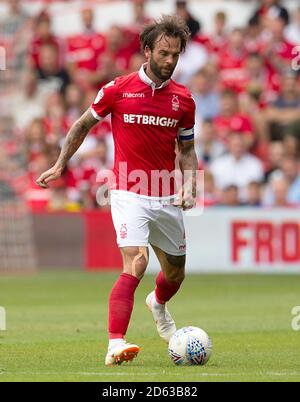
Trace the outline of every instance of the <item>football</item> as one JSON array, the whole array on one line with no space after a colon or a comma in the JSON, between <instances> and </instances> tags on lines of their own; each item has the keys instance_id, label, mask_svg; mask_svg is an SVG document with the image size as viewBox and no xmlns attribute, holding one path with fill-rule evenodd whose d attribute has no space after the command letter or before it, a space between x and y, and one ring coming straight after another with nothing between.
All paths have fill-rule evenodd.
<instances>
[{"instance_id":1,"label":"football","mask_svg":"<svg viewBox=\"0 0 300 402\"><path fill-rule=\"evenodd\" d=\"M179 365L205 365L208 361L211 356L212 352L212 344L211 340L205 331L197 327L188 326L177 330L171 338L169 342L168 352L170 357L174 364Z\"/></svg>"}]
</instances>

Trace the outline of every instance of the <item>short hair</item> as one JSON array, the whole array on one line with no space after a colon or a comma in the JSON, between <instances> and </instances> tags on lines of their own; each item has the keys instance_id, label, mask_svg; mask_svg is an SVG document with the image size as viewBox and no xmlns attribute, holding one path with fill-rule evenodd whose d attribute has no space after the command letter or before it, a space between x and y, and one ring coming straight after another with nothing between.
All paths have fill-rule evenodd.
<instances>
[{"instance_id":1,"label":"short hair","mask_svg":"<svg viewBox=\"0 0 300 402\"><path fill-rule=\"evenodd\" d=\"M223 11L218 11L217 13L216 11L215 18L215 19L219 19L223 21L226 21L227 16L225 12Z\"/></svg>"},{"instance_id":2,"label":"short hair","mask_svg":"<svg viewBox=\"0 0 300 402\"><path fill-rule=\"evenodd\" d=\"M159 20L155 21L152 23L146 26L142 33L140 35L141 49L142 47L143 52L148 45L151 51L154 49L155 42L161 35L175 38L179 38L181 43L180 51L182 52L186 49L187 42L190 36L190 32L184 20L181 19L176 16L164 16Z\"/></svg>"}]
</instances>

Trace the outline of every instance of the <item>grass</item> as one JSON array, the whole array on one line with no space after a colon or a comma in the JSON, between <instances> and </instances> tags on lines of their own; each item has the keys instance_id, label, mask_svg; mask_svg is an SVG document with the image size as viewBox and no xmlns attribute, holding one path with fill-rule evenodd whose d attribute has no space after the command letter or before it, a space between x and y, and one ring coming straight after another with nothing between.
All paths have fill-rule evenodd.
<instances>
[{"instance_id":1,"label":"grass","mask_svg":"<svg viewBox=\"0 0 300 402\"><path fill-rule=\"evenodd\" d=\"M213 340L213 355L207 366L177 367L169 359L166 346L157 335L155 325L144 303L145 296L153 289L154 276L146 276L137 290L135 307L126 340L139 344L142 349L138 358L129 364L107 368L103 365L107 344L107 300L110 289L118 274L71 272L62 271L58 272L44 272L32 277L0 278L0 305L7 309L7 331L0 331L0 382L13 381L100 381L104 382L167 381L300 381L300 331L293 331L291 327L291 308L300 304L300 277L279 275L189 275L180 292L169 305L179 327L190 325L198 326L206 330Z\"/></svg>"}]
</instances>

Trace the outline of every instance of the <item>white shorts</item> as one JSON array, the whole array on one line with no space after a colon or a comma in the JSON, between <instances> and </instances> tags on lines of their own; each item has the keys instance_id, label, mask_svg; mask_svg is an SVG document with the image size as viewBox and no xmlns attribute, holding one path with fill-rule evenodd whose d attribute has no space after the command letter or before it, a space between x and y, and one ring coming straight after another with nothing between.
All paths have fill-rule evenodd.
<instances>
[{"instance_id":1,"label":"white shorts","mask_svg":"<svg viewBox=\"0 0 300 402\"><path fill-rule=\"evenodd\" d=\"M170 204L170 199L149 197L141 196L134 193L120 190L113 190L111 193L111 209L112 217L117 236L117 243L119 247L136 246L148 246L150 244L158 247L168 254L178 256L186 255L186 246L185 233L182 210Z\"/></svg>"}]
</instances>

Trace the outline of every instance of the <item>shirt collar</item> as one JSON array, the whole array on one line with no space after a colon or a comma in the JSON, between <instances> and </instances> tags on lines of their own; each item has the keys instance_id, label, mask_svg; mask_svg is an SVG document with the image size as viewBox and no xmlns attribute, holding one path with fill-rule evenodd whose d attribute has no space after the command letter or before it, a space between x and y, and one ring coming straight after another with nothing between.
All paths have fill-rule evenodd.
<instances>
[{"instance_id":1,"label":"shirt collar","mask_svg":"<svg viewBox=\"0 0 300 402\"><path fill-rule=\"evenodd\" d=\"M144 63L141 67L138 74L139 74L139 78L147 85L151 86L152 89L159 89L163 88L169 84L170 80L171 79L169 79L165 81L158 87L156 87L156 84L150 79L146 73L145 68L146 70L147 63Z\"/></svg>"}]
</instances>

